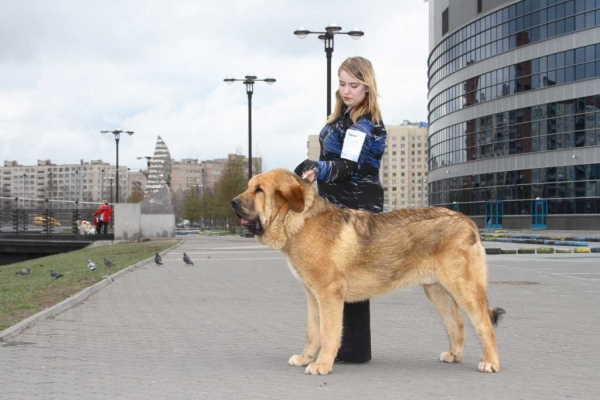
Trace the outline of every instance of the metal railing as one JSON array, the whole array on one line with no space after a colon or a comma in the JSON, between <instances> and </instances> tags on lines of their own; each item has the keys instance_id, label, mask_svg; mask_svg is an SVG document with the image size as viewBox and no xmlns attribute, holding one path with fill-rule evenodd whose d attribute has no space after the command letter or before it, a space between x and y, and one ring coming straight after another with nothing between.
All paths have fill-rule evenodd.
<instances>
[{"instance_id":1,"label":"metal railing","mask_svg":"<svg viewBox=\"0 0 600 400\"><path fill-rule=\"evenodd\" d=\"M79 234L78 221L83 220L93 223L93 214L98 208L101 203L39 199L27 199L0 197L0 233L15 234ZM113 217L109 225L113 226Z\"/></svg>"}]
</instances>

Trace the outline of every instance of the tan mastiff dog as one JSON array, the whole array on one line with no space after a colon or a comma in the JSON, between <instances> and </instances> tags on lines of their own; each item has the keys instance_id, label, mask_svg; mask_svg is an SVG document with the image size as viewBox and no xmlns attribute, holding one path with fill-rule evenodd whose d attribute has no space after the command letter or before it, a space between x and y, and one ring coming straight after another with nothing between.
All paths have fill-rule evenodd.
<instances>
[{"instance_id":1,"label":"tan mastiff dog","mask_svg":"<svg viewBox=\"0 0 600 400\"><path fill-rule=\"evenodd\" d=\"M484 250L477 227L472 220L460 213L444 208L405 209L386 213L373 213L339 208L321 199L311 185L293 173L282 168L254 176L249 182L247 190L232 200L233 211L241 218L242 225L257 237L258 242L283 252L294 275L303 283L308 301L307 341L301 354L291 356L289 364L295 366L306 366L305 372L313 375L330 373L341 341L344 302L360 301L411 285L422 285L427 296L441 316L449 337L450 349L440 354L440 360L448 363L459 362L462 357L464 342L464 328L459 306L463 308L475 327L484 351L477 369L482 372L499 372L500 366L493 326L504 312L501 308L489 308L486 297L487 273Z\"/></svg>"}]
</instances>

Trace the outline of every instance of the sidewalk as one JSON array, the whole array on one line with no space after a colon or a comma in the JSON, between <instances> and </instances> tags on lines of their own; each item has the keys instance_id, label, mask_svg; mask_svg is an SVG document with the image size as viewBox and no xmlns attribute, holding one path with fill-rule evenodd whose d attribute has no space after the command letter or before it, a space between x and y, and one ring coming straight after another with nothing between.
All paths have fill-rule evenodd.
<instances>
[{"instance_id":1,"label":"sidewalk","mask_svg":"<svg viewBox=\"0 0 600 400\"><path fill-rule=\"evenodd\" d=\"M465 319L467 339L462 363L451 365L437 361L439 354L447 349L447 338L441 320L418 286L372 300L373 361L363 365L337 364L330 376L306 376L301 368L286 365L290 356L301 351L305 337L306 299L300 283L293 277L281 253L257 244L254 239L187 236L184 243L164 256L164 267L148 264L123 275L79 305L24 331L0 348L0 399L25 399L443 399L599 399L600 387L595 366L600 347L600 306L600 254L488 255L490 305L506 308L507 314L496 330L502 368L499 374L487 375L476 372L481 350L472 325ZM181 253L186 252L196 265L185 267Z\"/></svg>"}]
</instances>

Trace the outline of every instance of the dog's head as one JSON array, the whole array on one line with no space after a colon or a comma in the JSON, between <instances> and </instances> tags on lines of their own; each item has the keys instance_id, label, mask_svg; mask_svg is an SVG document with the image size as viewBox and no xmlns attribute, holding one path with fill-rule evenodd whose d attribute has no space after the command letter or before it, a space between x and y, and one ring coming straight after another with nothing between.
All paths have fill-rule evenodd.
<instances>
[{"instance_id":1,"label":"dog's head","mask_svg":"<svg viewBox=\"0 0 600 400\"><path fill-rule=\"evenodd\" d=\"M284 169L277 169L254 176L249 182L247 190L230 201L234 212L240 219L243 226L251 233L257 236L263 236L277 216L281 217L288 212L301 213L305 207L305 190L311 186L293 173Z\"/></svg>"}]
</instances>

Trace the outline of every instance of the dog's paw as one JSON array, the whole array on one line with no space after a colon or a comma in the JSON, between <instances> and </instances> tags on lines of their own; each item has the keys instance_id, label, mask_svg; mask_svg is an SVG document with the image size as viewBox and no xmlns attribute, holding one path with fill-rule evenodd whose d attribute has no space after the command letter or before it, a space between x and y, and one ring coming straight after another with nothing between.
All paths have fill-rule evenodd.
<instances>
[{"instance_id":1,"label":"dog's paw","mask_svg":"<svg viewBox=\"0 0 600 400\"><path fill-rule=\"evenodd\" d=\"M325 375L329 374L332 370L332 364L321 363L313 362L308 365L305 370L306 375L307 374L314 375Z\"/></svg>"},{"instance_id":2,"label":"dog's paw","mask_svg":"<svg viewBox=\"0 0 600 400\"><path fill-rule=\"evenodd\" d=\"M304 357L301 355L294 355L288 360L288 364L292 366L307 366L313 360L312 358Z\"/></svg>"},{"instance_id":3,"label":"dog's paw","mask_svg":"<svg viewBox=\"0 0 600 400\"><path fill-rule=\"evenodd\" d=\"M481 361L478 366L478 371L486 373L499 372L500 368L499 364L494 364L487 362Z\"/></svg>"},{"instance_id":4,"label":"dog's paw","mask_svg":"<svg viewBox=\"0 0 600 400\"><path fill-rule=\"evenodd\" d=\"M444 352L440 354L439 360L446 363L455 363L460 362L462 358L462 354L456 354L449 352Z\"/></svg>"}]
</instances>

